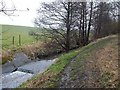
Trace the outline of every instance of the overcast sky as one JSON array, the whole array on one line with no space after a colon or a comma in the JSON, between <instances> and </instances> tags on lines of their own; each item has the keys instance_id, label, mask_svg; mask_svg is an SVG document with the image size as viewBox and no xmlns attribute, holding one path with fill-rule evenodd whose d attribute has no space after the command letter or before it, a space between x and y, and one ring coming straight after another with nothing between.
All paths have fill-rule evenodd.
<instances>
[{"instance_id":1,"label":"overcast sky","mask_svg":"<svg viewBox=\"0 0 120 90\"><path fill-rule=\"evenodd\" d=\"M26 10L24 11L19 11L14 13L15 16L10 16L10 17L5 15L1 13L0 14L0 24L6 24L15 25L28 26L32 26L33 28L34 24L34 19L37 15L36 10L37 9L40 7L40 3L45 2L49 2L54 1L56 0L2 0L6 2L6 7L7 5L10 9L13 4L14 2L14 4L16 8L16 9L21 10ZM29 11L25 11L27 10L28 7L29 9ZM108 1L110 0L106 0Z\"/></svg>"},{"instance_id":2,"label":"overcast sky","mask_svg":"<svg viewBox=\"0 0 120 90\"><path fill-rule=\"evenodd\" d=\"M36 9L38 9L40 5L41 2L49 2L52 0L3 0L5 1L7 6L10 8L13 3L14 3L14 4L16 8L16 9L20 10L24 10L26 11L19 11L14 13L15 16L11 16L9 17L1 13L0 14L0 24L7 24L14 25L29 26L34 26L34 22L33 24L34 19L37 15L36 16L37 12L36 14ZM29 11L28 11L25 9L29 8Z\"/></svg>"}]
</instances>

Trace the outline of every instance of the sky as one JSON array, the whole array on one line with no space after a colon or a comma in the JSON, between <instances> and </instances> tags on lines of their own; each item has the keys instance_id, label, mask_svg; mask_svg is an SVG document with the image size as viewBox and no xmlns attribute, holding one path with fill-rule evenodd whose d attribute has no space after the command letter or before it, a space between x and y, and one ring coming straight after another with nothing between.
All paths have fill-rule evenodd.
<instances>
[{"instance_id":1,"label":"sky","mask_svg":"<svg viewBox=\"0 0 120 90\"><path fill-rule=\"evenodd\" d=\"M8 16L2 13L0 13L0 24L6 24L13 25L28 26L34 27L34 19L37 15L37 11L36 10L40 7L40 3L45 2L49 2L52 0L4 0L6 3L6 7L7 5L9 9L10 8L13 6L13 2L17 10L22 10L20 11L16 11L13 15L15 16ZM29 8L29 11L27 11L27 8Z\"/></svg>"},{"instance_id":2,"label":"sky","mask_svg":"<svg viewBox=\"0 0 120 90\"><path fill-rule=\"evenodd\" d=\"M14 14L14 16L8 16L2 13L0 13L0 24L6 24L13 25L28 26L34 27L34 20L36 16L37 18L37 12L36 10L40 7L40 3L45 2L51 2L55 0L2 0L6 2L6 6L8 6L8 8L11 8L14 2L14 4L17 10L24 10L22 11L16 11ZM27 8L29 8L29 11L27 11Z\"/></svg>"}]
</instances>

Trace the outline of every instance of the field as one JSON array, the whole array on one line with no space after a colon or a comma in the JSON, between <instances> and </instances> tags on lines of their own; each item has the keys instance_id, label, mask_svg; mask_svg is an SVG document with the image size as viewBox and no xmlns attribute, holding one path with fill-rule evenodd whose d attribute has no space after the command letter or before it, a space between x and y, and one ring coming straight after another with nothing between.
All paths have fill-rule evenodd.
<instances>
[{"instance_id":1,"label":"field","mask_svg":"<svg viewBox=\"0 0 120 90\"><path fill-rule=\"evenodd\" d=\"M29 44L35 42L36 41L34 37L29 35L30 30L31 31L34 31L38 29L34 27L17 26L9 25L1 25L0 26L2 26L2 48L3 50L10 49L13 47L13 35L14 37L14 47L19 47L19 34L21 38L21 45L25 44Z\"/></svg>"}]
</instances>

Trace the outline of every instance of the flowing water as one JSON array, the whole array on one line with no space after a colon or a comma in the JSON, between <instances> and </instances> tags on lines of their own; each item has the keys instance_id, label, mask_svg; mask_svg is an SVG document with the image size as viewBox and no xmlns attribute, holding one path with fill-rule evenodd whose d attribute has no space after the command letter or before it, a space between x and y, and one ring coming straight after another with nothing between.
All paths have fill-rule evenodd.
<instances>
[{"instance_id":1,"label":"flowing water","mask_svg":"<svg viewBox=\"0 0 120 90\"><path fill-rule=\"evenodd\" d=\"M38 73L41 73L45 71L50 65L54 63L55 59L49 60L42 60L36 59L38 60L32 60L28 59L28 57L23 53L18 53L16 54L15 55L13 61L7 63L3 65L2 66L2 74L0 76L2 78L2 82L0 82L0 89L5 88L15 88L22 84L22 83L26 81Z\"/></svg>"}]
</instances>

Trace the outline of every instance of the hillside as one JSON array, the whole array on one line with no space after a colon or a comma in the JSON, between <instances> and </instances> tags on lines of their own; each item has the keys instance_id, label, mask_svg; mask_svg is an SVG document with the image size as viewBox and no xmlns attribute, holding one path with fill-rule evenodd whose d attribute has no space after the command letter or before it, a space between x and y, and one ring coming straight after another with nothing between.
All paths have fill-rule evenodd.
<instances>
[{"instance_id":1,"label":"hillside","mask_svg":"<svg viewBox=\"0 0 120 90\"><path fill-rule=\"evenodd\" d=\"M34 31L38 29L35 27L30 27L22 26L8 25L0 25L2 28L2 48L4 49L8 49L12 47L12 45L13 35L15 38L15 46L19 46L18 45L19 40L18 39L19 35L21 35L21 43L23 44L27 44L31 43L35 41L34 37L33 37L28 34L30 31Z\"/></svg>"},{"instance_id":2,"label":"hillside","mask_svg":"<svg viewBox=\"0 0 120 90\"><path fill-rule=\"evenodd\" d=\"M52 88L56 87L63 88L102 88L113 88L117 87L118 83L118 36L114 35L99 39L91 43L84 47L80 48L76 50L70 51L69 53L61 55L54 64L49 67L44 73L34 76L31 80L29 80L25 83L24 83L19 87L36 88L48 88L52 87Z\"/></svg>"}]
</instances>

